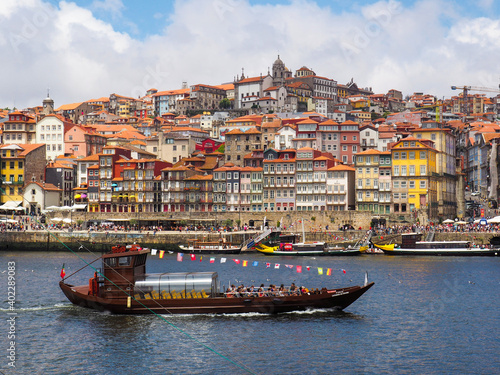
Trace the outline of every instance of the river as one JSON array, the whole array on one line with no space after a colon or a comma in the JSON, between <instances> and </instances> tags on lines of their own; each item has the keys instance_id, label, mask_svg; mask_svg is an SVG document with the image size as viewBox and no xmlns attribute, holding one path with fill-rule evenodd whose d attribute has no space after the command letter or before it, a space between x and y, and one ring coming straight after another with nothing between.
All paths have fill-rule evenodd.
<instances>
[{"instance_id":1,"label":"river","mask_svg":"<svg viewBox=\"0 0 500 375\"><path fill-rule=\"evenodd\" d=\"M96 312L71 305L58 288L62 264L67 276L95 258L89 253L0 252L0 270L3 323L0 338L2 352L0 370L6 374L321 374L333 373L354 374L438 374L461 373L491 374L500 372L500 259L477 257L394 257L383 255L364 255L357 257L280 258L253 253L229 257L227 263L221 263L218 255L211 264L207 255L203 260L177 262L175 255L166 253L165 257L149 256L147 272L184 271L217 271L222 284L300 284L308 287L345 286L364 283L365 270L376 285L343 312L320 310L271 316L257 314L182 316L119 316ZM14 310L9 310L8 283L9 265L14 265L15 299ZM86 269L67 280L74 284L87 284L93 270ZM331 268L332 276L318 275L317 267ZM299 274L284 265L302 265L305 269ZM232 258L250 261L247 268L232 262ZM14 351L9 351L10 341L14 341ZM15 315L14 325L7 320ZM258 267L251 266L253 261L259 261ZM15 336L13 340L7 338L12 332ZM279 269L274 268L275 263L281 264ZM14 353L14 361L7 357Z\"/></svg>"}]
</instances>

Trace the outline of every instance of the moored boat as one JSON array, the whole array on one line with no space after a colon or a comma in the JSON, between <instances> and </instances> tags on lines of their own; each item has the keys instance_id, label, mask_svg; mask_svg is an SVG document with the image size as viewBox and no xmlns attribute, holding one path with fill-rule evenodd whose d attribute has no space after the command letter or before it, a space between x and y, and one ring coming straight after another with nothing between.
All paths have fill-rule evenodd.
<instances>
[{"instance_id":1,"label":"moored boat","mask_svg":"<svg viewBox=\"0 0 500 375\"><path fill-rule=\"evenodd\" d=\"M324 256L328 255L332 256L339 255L360 255L365 251L365 247L351 248L345 248L336 246L334 247L328 247L323 241L318 243L304 244L301 243L297 244L281 244L277 246L270 246L260 245L256 246L257 251L265 255L286 256Z\"/></svg>"},{"instance_id":2,"label":"moored boat","mask_svg":"<svg viewBox=\"0 0 500 375\"><path fill-rule=\"evenodd\" d=\"M225 241L225 238L219 238L219 241L211 241L199 239L187 239L187 245L179 245L179 248L183 251L191 253L205 253L228 254L236 254L240 253L241 249L241 245L236 245Z\"/></svg>"},{"instance_id":3,"label":"moored boat","mask_svg":"<svg viewBox=\"0 0 500 375\"><path fill-rule=\"evenodd\" d=\"M146 274L146 261L149 250L138 247L113 247L112 251L102 256L102 272L95 272L88 285L75 286L67 283L67 277L60 282L60 287L68 299L75 305L118 314L146 314L151 313L168 314L259 313L278 313L320 308L333 308L342 310L351 304L375 284L366 280L364 285L330 289L325 287L318 289L316 293L291 290L287 292L265 292L225 293L219 290L218 276L216 272L203 272Z\"/></svg>"},{"instance_id":4,"label":"moored boat","mask_svg":"<svg viewBox=\"0 0 500 375\"><path fill-rule=\"evenodd\" d=\"M427 255L450 256L496 256L500 254L500 250L496 248L480 247L476 247L471 245L470 241L420 241L422 234L420 233L407 233L402 235L402 242L401 247L394 245L396 244L380 245L374 245L386 254L393 255Z\"/></svg>"}]
</instances>

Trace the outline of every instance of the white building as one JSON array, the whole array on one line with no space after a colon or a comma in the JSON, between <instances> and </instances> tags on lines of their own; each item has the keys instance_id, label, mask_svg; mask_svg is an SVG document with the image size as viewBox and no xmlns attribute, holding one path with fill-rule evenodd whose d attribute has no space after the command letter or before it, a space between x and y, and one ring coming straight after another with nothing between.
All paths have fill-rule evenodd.
<instances>
[{"instance_id":1,"label":"white building","mask_svg":"<svg viewBox=\"0 0 500 375\"><path fill-rule=\"evenodd\" d=\"M36 143L46 143L46 160L55 160L57 156L64 154L65 150L64 136L65 132L65 127L68 128L75 124L65 121L61 115L49 114L36 123Z\"/></svg>"}]
</instances>

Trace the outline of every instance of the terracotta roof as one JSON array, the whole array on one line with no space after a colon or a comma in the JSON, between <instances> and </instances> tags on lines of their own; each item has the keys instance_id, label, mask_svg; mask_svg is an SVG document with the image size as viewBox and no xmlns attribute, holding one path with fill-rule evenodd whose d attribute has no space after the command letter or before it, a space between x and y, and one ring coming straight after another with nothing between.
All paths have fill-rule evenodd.
<instances>
[{"instance_id":1,"label":"terracotta roof","mask_svg":"<svg viewBox=\"0 0 500 375\"><path fill-rule=\"evenodd\" d=\"M340 164L337 165L328 169L328 171L355 171L355 168L350 167L346 165Z\"/></svg>"}]
</instances>

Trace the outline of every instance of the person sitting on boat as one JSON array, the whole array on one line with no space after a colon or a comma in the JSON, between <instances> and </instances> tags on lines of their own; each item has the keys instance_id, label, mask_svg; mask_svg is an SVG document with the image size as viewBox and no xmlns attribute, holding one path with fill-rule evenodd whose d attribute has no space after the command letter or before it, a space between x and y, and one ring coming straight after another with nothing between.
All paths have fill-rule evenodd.
<instances>
[{"instance_id":1,"label":"person sitting on boat","mask_svg":"<svg viewBox=\"0 0 500 375\"><path fill-rule=\"evenodd\" d=\"M264 284L261 284L261 285L258 290L258 296L260 297L264 296Z\"/></svg>"},{"instance_id":2,"label":"person sitting on boat","mask_svg":"<svg viewBox=\"0 0 500 375\"><path fill-rule=\"evenodd\" d=\"M297 290L298 290L295 284L296 283L292 283L289 290L290 290L290 294L295 295L297 295Z\"/></svg>"}]
</instances>

